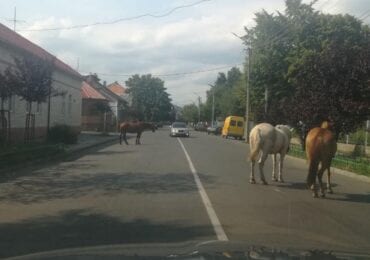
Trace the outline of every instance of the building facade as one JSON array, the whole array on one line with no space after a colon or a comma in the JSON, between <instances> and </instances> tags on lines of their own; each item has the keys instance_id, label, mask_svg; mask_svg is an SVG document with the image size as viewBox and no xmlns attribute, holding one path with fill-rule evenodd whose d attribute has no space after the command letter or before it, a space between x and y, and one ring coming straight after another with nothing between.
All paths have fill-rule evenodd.
<instances>
[{"instance_id":1,"label":"building facade","mask_svg":"<svg viewBox=\"0 0 370 260\"><path fill-rule=\"evenodd\" d=\"M31 110L25 101L21 97L14 95L3 104L8 128L10 134L9 138L13 141L18 141L23 140L25 128L26 116L31 120L30 126L33 132L33 138L41 138L46 137L47 129L59 124L64 124L70 126L78 133L81 128L81 94L82 76L66 64L48 52L0 23L0 71L2 72L9 67L14 70L15 66L14 57L20 58L30 55L40 58L44 60L53 61L54 69L52 77L52 88L60 93L64 93L64 95L55 96L50 98L50 102L36 103L32 104Z\"/></svg>"}]
</instances>

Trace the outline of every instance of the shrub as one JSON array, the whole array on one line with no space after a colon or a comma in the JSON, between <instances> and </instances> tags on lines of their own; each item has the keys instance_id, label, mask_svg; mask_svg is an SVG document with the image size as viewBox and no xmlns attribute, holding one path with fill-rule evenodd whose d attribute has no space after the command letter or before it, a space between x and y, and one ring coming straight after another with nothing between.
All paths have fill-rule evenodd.
<instances>
[{"instance_id":1,"label":"shrub","mask_svg":"<svg viewBox=\"0 0 370 260\"><path fill-rule=\"evenodd\" d=\"M78 135L70 126L64 125L56 125L50 129L48 136L48 141L52 143L56 143L73 144L77 143L77 139Z\"/></svg>"}]
</instances>

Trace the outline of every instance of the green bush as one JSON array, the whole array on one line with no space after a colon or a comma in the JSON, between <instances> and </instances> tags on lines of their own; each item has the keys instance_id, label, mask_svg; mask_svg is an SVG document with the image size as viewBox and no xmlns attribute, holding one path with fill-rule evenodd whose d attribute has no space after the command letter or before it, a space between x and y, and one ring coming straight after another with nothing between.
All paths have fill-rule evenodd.
<instances>
[{"instance_id":1,"label":"green bush","mask_svg":"<svg viewBox=\"0 0 370 260\"><path fill-rule=\"evenodd\" d=\"M78 135L70 126L64 125L56 125L50 129L48 136L48 141L52 143L56 143L73 144L77 143L77 139Z\"/></svg>"}]
</instances>

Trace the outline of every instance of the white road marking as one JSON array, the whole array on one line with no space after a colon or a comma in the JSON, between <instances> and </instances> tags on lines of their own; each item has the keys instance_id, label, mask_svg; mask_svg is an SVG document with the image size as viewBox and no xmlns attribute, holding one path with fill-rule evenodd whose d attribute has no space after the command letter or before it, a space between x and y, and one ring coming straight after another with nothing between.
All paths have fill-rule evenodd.
<instances>
[{"instance_id":1,"label":"white road marking","mask_svg":"<svg viewBox=\"0 0 370 260\"><path fill-rule=\"evenodd\" d=\"M283 193L280 189L276 188L273 190L277 192Z\"/></svg>"},{"instance_id":2,"label":"white road marking","mask_svg":"<svg viewBox=\"0 0 370 260\"><path fill-rule=\"evenodd\" d=\"M179 138L177 138L183 150L189 165L189 167L192 173L196 184L203 203L205 207L210 220L212 224L218 240L221 241L228 241L228 238L221 224L217 215L207 194L202 184L198 174L185 147L182 142Z\"/></svg>"}]
</instances>

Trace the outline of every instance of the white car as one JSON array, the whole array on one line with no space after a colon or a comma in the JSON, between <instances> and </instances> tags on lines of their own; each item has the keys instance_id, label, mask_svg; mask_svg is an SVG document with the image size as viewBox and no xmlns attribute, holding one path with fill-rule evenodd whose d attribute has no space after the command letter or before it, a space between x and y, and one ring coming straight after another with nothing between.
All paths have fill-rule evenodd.
<instances>
[{"instance_id":1,"label":"white car","mask_svg":"<svg viewBox=\"0 0 370 260\"><path fill-rule=\"evenodd\" d=\"M171 125L170 130L170 135L171 137L180 136L189 137L189 129L186 124L187 123L181 122L175 122Z\"/></svg>"}]
</instances>

